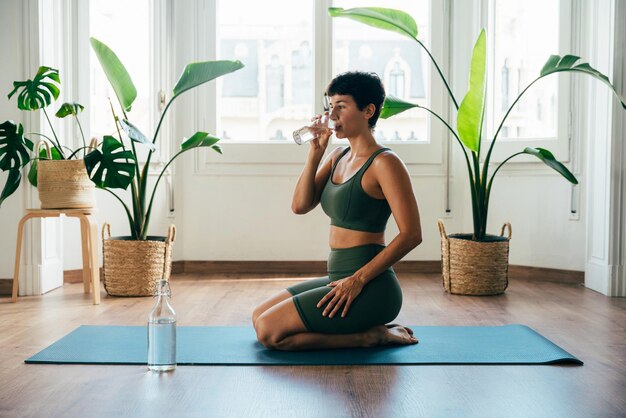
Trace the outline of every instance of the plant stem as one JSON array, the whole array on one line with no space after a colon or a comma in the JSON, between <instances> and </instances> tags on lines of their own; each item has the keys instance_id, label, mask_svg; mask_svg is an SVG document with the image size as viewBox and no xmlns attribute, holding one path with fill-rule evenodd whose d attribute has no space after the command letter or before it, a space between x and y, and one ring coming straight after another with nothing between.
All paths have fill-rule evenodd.
<instances>
[{"instance_id":1,"label":"plant stem","mask_svg":"<svg viewBox=\"0 0 626 418\"><path fill-rule=\"evenodd\" d=\"M153 144L155 144L159 132L166 113L169 107L178 96L176 95L171 98L168 102L162 113L158 123L157 127L153 136Z\"/></svg>"},{"instance_id":2,"label":"plant stem","mask_svg":"<svg viewBox=\"0 0 626 418\"><path fill-rule=\"evenodd\" d=\"M44 107L42 110L47 120L52 131L54 137L56 141L56 145L60 153L62 158L65 159L65 157L62 151L60 143L57 136L55 132L52 124Z\"/></svg>"},{"instance_id":3,"label":"plant stem","mask_svg":"<svg viewBox=\"0 0 626 418\"><path fill-rule=\"evenodd\" d=\"M150 150L140 177L139 181L140 187L143 191L147 190L147 182L149 174L149 169L152 155L154 151ZM163 111L160 118L156 129L153 138L152 143L155 145L163 121L168 110L170 106L178 95L174 95L168 102ZM144 217L149 219L151 210L152 204L150 203L147 210L144 213ZM143 236L145 234L144 229L147 230L147 226L148 222L143 222L141 230ZM145 207L145 198L146 196L144 192L141 198L142 207ZM156 184L155 184L152 195L154 195L154 191L156 190ZM157 182L158 185L158 179ZM152 197L151 200L152 203Z\"/></svg>"},{"instance_id":4,"label":"plant stem","mask_svg":"<svg viewBox=\"0 0 626 418\"><path fill-rule=\"evenodd\" d=\"M140 226L143 221L142 211L138 201L137 191L137 187L135 183L138 180L135 175L135 179L131 180L131 191L133 206L133 213L134 217L133 228L133 235L136 236L138 235ZM125 152L127 151L124 145L123 140L121 133L119 124L119 120L114 111L112 103L109 96L109 101L112 114L114 119L115 125L122 147ZM135 165L136 171L138 171L137 155L133 152L134 159L135 160L131 162ZM123 107L121 111L125 114ZM128 159L125 160L129 163Z\"/></svg>"},{"instance_id":5,"label":"plant stem","mask_svg":"<svg viewBox=\"0 0 626 418\"><path fill-rule=\"evenodd\" d=\"M482 187L482 180L480 176L480 169L479 158L478 153L472 151L472 156L474 175L473 183L475 198L475 202L473 202L473 213L474 231L473 238L478 240L482 239L480 228L480 225L482 217L482 202L483 194L481 193Z\"/></svg>"},{"instance_id":6,"label":"plant stem","mask_svg":"<svg viewBox=\"0 0 626 418\"><path fill-rule=\"evenodd\" d=\"M49 137L43 134L38 133L34 132L31 132L24 134L24 136L31 135L35 135L43 137L47 139L51 142L54 143L54 141Z\"/></svg>"},{"instance_id":7,"label":"plant stem","mask_svg":"<svg viewBox=\"0 0 626 418\"><path fill-rule=\"evenodd\" d=\"M460 146L464 157L466 162L467 168L470 174L470 177L472 177L471 171L471 167L469 159L465 148L458 135L448 123L436 113L430 109L422 106L417 107L425 110L430 113L443 123L453 135Z\"/></svg>"},{"instance_id":8,"label":"plant stem","mask_svg":"<svg viewBox=\"0 0 626 418\"><path fill-rule=\"evenodd\" d=\"M74 116L78 125L81 134L81 138L83 143L83 149L86 149L87 147L85 138L83 130L80 122L79 119L75 113ZM86 153L85 151L83 154L83 158L86 154Z\"/></svg>"},{"instance_id":9,"label":"plant stem","mask_svg":"<svg viewBox=\"0 0 626 418\"><path fill-rule=\"evenodd\" d=\"M503 126L506 119L514 107L521 98L524 93L536 82L545 76L540 76L530 83L518 96L509 108L503 118L499 126L494 135L489 149L485 159L485 166L487 166L489 162L492 151L499 133Z\"/></svg>"},{"instance_id":10,"label":"plant stem","mask_svg":"<svg viewBox=\"0 0 626 418\"><path fill-rule=\"evenodd\" d=\"M161 179L168 167L172 164L175 159L183 153L189 150L194 149L199 147L192 147L180 151L176 153L164 167L158 177L155 183L151 196L146 214L147 214L145 220L144 224L142 227L142 236L147 235L147 229L150 217L151 211L152 206L157 188L158 185Z\"/></svg>"},{"instance_id":11,"label":"plant stem","mask_svg":"<svg viewBox=\"0 0 626 418\"><path fill-rule=\"evenodd\" d=\"M133 220L129 210L127 206L121 199L117 194L108 189L103 187L102 190L105 190L110 193L121 203L124 208L126 212L130 228L131 233L131 237L136 240L138 239L137 236L136 232L133 225Z\"/></svg>"},{"instance_id":12,"label":"plant stem","mask_svg":"<svg viewBox=\"0 0 626 418\"><path fill-rule=\"evenodd\" d=\"M494 179L496 174L502 166L506 163L511 159L519 155L524 154L524 152L519 152L510 156L501 163L498 166L492 175L491 175L487 188L489 194L492 186L492 183Z\"/></svg>"},{"instance_id":13,"label":"plant stem","mask_svg":"<svg viewBox=\"0 0 626 418\"><path fill-rule=\"evenodd\" d=\"M69 159L70 159L76 155L81 150L89 149L88 145L83 147L81 147L74 151L68 158ZM85 155L87 153L84 153L84 157Z\"/></svg>"},{"instance_id":14,"label":"plant stem","mask_svg":"<svg viewBox=\"0 0 626 418\"><path fill-rule=\"evenodd\" d=\"M426 52L429 56L431 60L436 68L452 100L454 105L457 110L459 109L459 106L449 86L449 85L440 68L436 61L426 46L416 38L415 39Z\"/></svg>"},{"instance_id":15,"label":"plant stem","mask_svg":"<svg viewBox=\"0 0 626 418\"><path fill-rule=\"evenodd\" d=\"M158 185L160 181L166 170L169 166L179 155L188 150L188 149L179 151L177 154L176 153L164 167L158 177L153 188L146 213L146 217L144 219L144 223L141 229L141 235L143 236L147 235L147 230L150 218L152 206ZM194 148L189 148L190 149Z\"/></svg>"}]
</instances>

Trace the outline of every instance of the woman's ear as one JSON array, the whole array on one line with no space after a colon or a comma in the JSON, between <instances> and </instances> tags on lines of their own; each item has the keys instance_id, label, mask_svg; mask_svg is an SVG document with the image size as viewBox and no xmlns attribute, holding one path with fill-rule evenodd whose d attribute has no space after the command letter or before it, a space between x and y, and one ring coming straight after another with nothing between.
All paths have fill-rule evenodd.
<instances>
[{"instance_id":1,"label":"woman's ear","mask_svg":"<svg viewBox=\"0 0 626 418\"><path fill-rule=\"evenodd\" d=\"M364 115L366 119L370 119L374 114L376 110L376 106L372 103L369 103L364 110Z\"/></svg>"}]
</instances>

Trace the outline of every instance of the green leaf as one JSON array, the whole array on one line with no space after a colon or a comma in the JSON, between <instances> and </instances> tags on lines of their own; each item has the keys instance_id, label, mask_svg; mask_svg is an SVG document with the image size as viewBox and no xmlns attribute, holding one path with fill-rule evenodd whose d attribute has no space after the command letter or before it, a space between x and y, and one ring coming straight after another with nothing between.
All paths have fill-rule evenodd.
<instances>
[{"instance_id":1,"label":"green leaf","mask_svg":"<svg viewBox=\"0 0 626 418\"><path fill-rule=\"evenodd\" d=\"M33 80L17 81L13 83L14 89L8 95L9 99L19 91L18 98L18 108L21 110L32 111L44 108L51 104L53 100L57 99L60 93L59 84L60 86L60 79L58 74L58 70L44 66L40 66Z\"/></svg>"},{"instance_id":2,"label":"green leaf","mask_svg":"<svg viewBox=\"0 0 626 418\"><path fill-rule=\"evenodd\" d=\"M6 198L7 198L11 195L16 191L20 184L21 176L20 169L10 169L8 172L8 176L6 182L0 195L0 206Z\"/></svg>"},{"instance_id":3,"label":"green leaf","mask_svg":"<svg viewBox=\"0 0 626 418\"><path fill-rule=\"evenodd\" d=\"M245 66L239 61L211 61L192 63L187 65L176 84L173 90L174 98L186 91L224 75L239 70Z\"/></svg>"},{"instance_id":4,"label":"green leaf","mask_svg":"<svg viewBox=\"0 0 626 418\"><path fill-rule=\"evenodd\" d=\"M5 171L13 169L19 169L27 164L30 160L30 149L32 149L32 144L28 139L23 136L24 132L24 127L20 124L16 125L14 122L9 120L0 124L0 170Z\"/></svg>"},{"instance_id":5,"label":"green leaf","mask_svg":"<svg viewBox=\"0 0 626 418\"><path fill-rule=\"evenodd\" d=\"M418 28L414 19L408 14L402 11L393 9L372 7L356 8L347 9L330 7L327 11L331 17L341 17L348 18L373 27L390 31L395 32L415 40L418 35Z\"/></svg>"},{"instance_id":6,"label":"green leaf","mask_svg":"<svg viewBox=\"0 0 626 418\"><path fill-rule=\"evenodd\" d=\"M114 188L127 189L133 178L135 173L135 161L132 152L123 150L123 144L111 136L105 136L102 146L102 151L96 149L86 155L84 159L87 170L92 181L100 188Z\"/></svg>"},{"instance_id":7,"label":"green leaf","mask_svg":"<svg viewBox=\"0 0 626 418\"><path fill-rule=\"evenodd\" d=\"M31 164L27 178L28 178L30 184L37 188L38 159L34 159ZM63 160L63 158L56 147L54 145L51 149L51 160ZM41 149L39 152L39 159L47 159L47 154L45 149Z\"/></svg>"},{"instance_id":8,"label":"green leaf","mask_svg":"<svg viewBox=\"0 0 626 418\"><path fill-rule=\"evenodd\" d=\"M64 118L71 115L76 116L84 110L84 106L78 103L74 102L67 102L63 103L59 110L56 112L55 116L59 118Z\"/></svg>"},{"instance_id":9,"label":"green leaf","mask_svg":"<svg viewBox=\"0 0 626 418\"><path fill-rule=\"evenodd\" d=\"M181 145L181 150L184 151L192 148L199 147L213 147L220 139L216 137L212 136L205 132L196 132L193 136L183 141ZM217 152L221 153L221 149Z\"/></svg>"},{"instance_id":10,"label":"green leaf","mask_svg":"<svg viewBox=\"0 0 626 418\"><path fill-rule=\"evenodd\" d=\"M218 145L217 144L210 147L215 151L220 154L223 154L223 152L222 148Z\"/></svg>"},{"instance_id":11,"label":"green leaf","mask_svg":"<svg viewBox=\"0 0 626 418\"><path fill-rule=\"evenodd\" d=\"M462 102L458 111L457 128L460 138L464 145L472 151L478 152L481 138L482 129L484 114L484 103L486 79L486 39L485 30L482 29L474 47L472 55L469 82L469 89Z\"/></svg>"},{"instance_id":12,"label":"green leaf","mask_svg":"<svg viewBox=\"0 0 626 418\"><path fill-rule=\"evenodd\" d=\"M130 111L133 103L137 95L136 89L128 72L117 56L107 45L92 37L90 40L91 45L117 97L120 104L125 111Z\"/></svg>"},{"instance_id":13,"label":"green leaf","mask_svg":"<svg viewBox=\"0 0 626 418\"><path fill-rule=\"evenodd\" d=\"M620 102L623 108L626 109L626 103L611 83L607 76L593 68L587 63L582 62L576 65L575 65L580 59L580 57L572 55L566 55L562 57L558 55L551 55L550 57L540 72L540 76L542 77L559 72L577 72L587 74L600 80L609 86Z\"/></svg>"},{"instance_id":14,"label":"green leaf","mask_svg":"<svg viewBox=\"0 0 626 418\"><path fill-rule=\"evenodd\" d=\"M381 119L386 119L391 117L404 111L413 108L419 108L419 105L404 101L394 96L389 95L385 97L383 106L380 115Z\"/></svg>"},{"instance_id":15,"label":"green leaf","mask_svg":"<svg viewBox=\"0 0 626 418\"><path fill-rule=\"evenodd\" d=\"M523 151L524 153L535 156L551 168L559 173L572 184L578 184L576 177L561 163L555 159L554 155L549 151L542 148L538 148L526 147Z\"/></svg>"},{"instance_id":16,"label":"green leaf","mask_svg":"<svg viewBox=\"0 0 626 418\"><path fill-rule=\"evenodd\" d=\"M123 129L132 141L146 145L150 147L152 151L156 150L156 146L134 125L125 119L119 121Z\"/></svg>"}]
</instances>

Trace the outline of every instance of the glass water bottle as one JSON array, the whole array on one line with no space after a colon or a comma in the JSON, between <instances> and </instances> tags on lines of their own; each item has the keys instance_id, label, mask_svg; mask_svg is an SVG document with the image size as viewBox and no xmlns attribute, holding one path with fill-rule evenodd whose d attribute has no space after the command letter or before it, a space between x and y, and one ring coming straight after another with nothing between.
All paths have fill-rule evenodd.
<instances>
[{"instance_id":1,"label":"glass water bottle","mask_svg":"<svg viewBox=\"0 0 626 418\"><path fill-rule=\"evenodd\" d=\"M316 128L311 125L307 125L293 132L293 139L299 146L318 137L318 132ZM324 111L320 121L322 126L332 129L334 129L335 125L334 120L331 119L328 113L330 108L330 100L327 94L325 94L323 100L323 107Z\"/></svg>"},{"instance_id":2,"label":"glass water bottle","mask_svg":"<svg viewBox=\"0 0 626 418\"><path fill-rule=\"evenodd\" d=\"M156 302L148 317L148 369L155 372L165 372L174 370L176 367L176 314L170 303L171 292L168 280L160 280L155 291Z\"/></svg>"}]
</instances>

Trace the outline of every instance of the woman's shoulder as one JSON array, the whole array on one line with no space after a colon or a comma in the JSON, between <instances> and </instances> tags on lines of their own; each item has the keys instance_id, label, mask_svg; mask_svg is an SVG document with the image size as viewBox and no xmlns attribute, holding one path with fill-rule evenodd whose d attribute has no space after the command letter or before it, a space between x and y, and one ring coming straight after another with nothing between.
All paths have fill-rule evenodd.
<instances>
[{"instance_id":1,"label":"woman's shoulder","mask_svg":"<svg viewBox=\"0 0 626 418\"><path fill-rule=\"evenodd\" d=\"M400 157L391 149L386 147L382 147L384 148L380 148L380 151L376 157L374 161L382 162L385 164L398 164L396 163L404 164Z\"/></svg>"},{"instance_id":2,"label":"woman's shoulder","mask_svg":"<svg viewBox=\"0 0 626 418\"><path fill-rule=\"evenodd\" d=\"M383 148L384 150L379 153L376 157L372 163L376 170L387 171L395 171L399 169L406 170L406 166L400 157L392 150L388 148Z\"/></svg>"},{"instance_id":3,"label":"woman's shoulder","mask_svg":"<svg viewBox=\"0 0 626 418\"><path fill-rule=\"evenodd\" d=\"M334 163L339 157L343 155L349 150L349 146L341 146L336 148L335 148L329 153L327 158Z\"/></svg>"}]
</instances>

